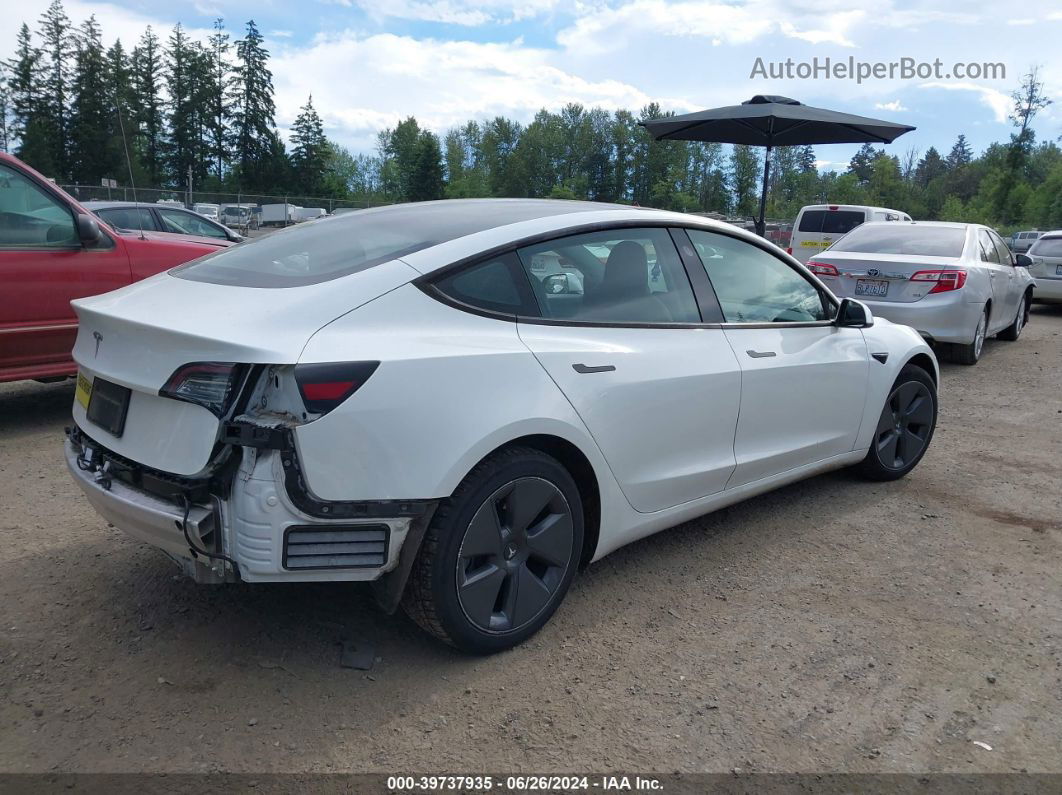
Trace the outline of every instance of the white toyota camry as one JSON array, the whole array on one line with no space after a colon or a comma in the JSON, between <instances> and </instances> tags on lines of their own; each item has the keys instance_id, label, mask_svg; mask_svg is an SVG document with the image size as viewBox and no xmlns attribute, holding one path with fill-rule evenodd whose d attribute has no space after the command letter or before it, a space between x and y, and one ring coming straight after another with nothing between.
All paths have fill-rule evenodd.
<instances>
[{"instance_id":1,"label":"white toyota camry","mask_svg":"<svg viewBox=\"0 0 1062 795\"><path fill-rule=\"evenodd\" d=\"M131 535L160 548L202 582L373 581L380 604L393 611L400 603L425 630L466 651L487 652L510 647L538 630L556 610L578 568L640 537L816 473L854 464L872 479L896 479L914 468L930 444L937 415L938 364L917 332L873 317L863 303L837 299L818 278L781 250L739 229L689 215L590 203L529 200L462 200L403 205L363 211L295 228L220 252L110 294L74 302L81 323L74 354L80 370L65 454L72 474L100 515Z\"/></svg>"}]
</instances>

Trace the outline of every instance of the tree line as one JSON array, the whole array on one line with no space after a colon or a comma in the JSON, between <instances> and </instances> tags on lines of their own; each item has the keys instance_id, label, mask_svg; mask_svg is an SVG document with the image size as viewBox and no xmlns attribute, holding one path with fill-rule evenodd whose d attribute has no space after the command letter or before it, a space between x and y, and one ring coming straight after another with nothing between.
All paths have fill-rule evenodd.
<instances>
[{"instance_id":1,"label":"tree line","mask_svg":"<svg viewBox=\"0 0 1062 795\"><path fill-rule=\"evenodd\" d=\"M379 133L376 152L355 155L326 137L322 120L310 96L290 128L287 143L277 129L270 56L254 20L246 23L242 36L234 41L219 18L205 41L195 40L177 23L164 42L149 26L130 51L119 40L106 49L94 16L74 26L59 0L53 0L33 29L22 23L13 57L0 64L0 145L59 182L96 185L104 177L139 186L184 189L190 180L201 191L305 195L371 203L485 196L544 197L622 202L685 211L751 216L757 211L763 164L762 148L676 141L654 142L639 122L669 114L654 102L636 112L567 105L557 111L542 109L526 124L503 117L471 121L438 135L411 117ZM961 133L947 151L908 149L899 155L864 144L844 170L819 170L813 147L780 147L772 153L768 206L769 217L791 219L802 204L819 202L872 204L904 209L914 217L1046 227L1062 226L1062 152L1054 141L1037 142L1031 122L1049 103L1035 68L1013 94L1013 135L976 155Z\"/></svg>"}]
</instances>

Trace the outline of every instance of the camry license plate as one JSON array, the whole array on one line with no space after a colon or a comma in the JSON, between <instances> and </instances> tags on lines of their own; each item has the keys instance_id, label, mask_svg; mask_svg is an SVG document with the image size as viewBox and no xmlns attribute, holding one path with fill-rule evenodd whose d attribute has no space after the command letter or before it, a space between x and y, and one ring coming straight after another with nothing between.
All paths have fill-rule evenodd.
<instances>
[{"instance_id":1,"label":"camry license plate","mask_svg":"<svg viewBox=\"0 0 1062 795\"><path fill-rule=\"evenodd\" d=\"M880 297L886 296L889 284L888 281L872 280L859 279L856 284L855 294L860 295Z\"/></svg>"},{"instance_id":2,"label":"camry license plate","mask_svg":"<svg viewBox=\"0 0 1062 795\"><path fill-rule=\"evenodd\" d=\"M90 401L92 390L92 382L90 378L79 372L77 376L75 395L76 400L87 410Z\"/></svg>"}]
</instances>

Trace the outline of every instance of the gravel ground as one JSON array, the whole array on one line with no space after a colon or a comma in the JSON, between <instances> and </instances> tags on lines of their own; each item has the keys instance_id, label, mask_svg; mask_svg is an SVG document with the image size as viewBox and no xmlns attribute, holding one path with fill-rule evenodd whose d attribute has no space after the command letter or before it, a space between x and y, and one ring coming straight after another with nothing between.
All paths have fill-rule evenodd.
<instances>
[{"instance_id":1,"label":"gravel ground","mask_svg":"<svg viewBox=\"0 0 1062 795\"><path fill-rule=\"evenodd\" d=\"M641 541L596 564L580 578L550 626L521 648L490 658L467 658L426 638L406 618L381 615L364 588L337 585L199 587L179 577L167 559L110 528L93 513L65 472L59 450L73 387L27 383L0 386L0 701L0 771L270 771L487 772L626 771L955 772L1062 771L1062 457L1062 308L1037 307L1020 343L990 342L978 367L945 366L940 426L925 461L901 483L868 484L844 472L819 477ZM369 673L339 667L342 640L374 646L377 662Z\"/></svg>"}]
</instances>

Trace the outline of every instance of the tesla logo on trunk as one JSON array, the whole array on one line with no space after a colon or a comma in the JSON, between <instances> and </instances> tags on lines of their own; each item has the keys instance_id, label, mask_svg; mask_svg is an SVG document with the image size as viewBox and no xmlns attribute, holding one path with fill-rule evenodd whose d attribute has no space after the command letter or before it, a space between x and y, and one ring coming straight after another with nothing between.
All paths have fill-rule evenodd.
<instances>
[{"instance_id":1,"label":"tesla logo on trunk","mask_svg":"<svg viewBox=\"0 0 1062 795\"><path fill-rule=\"evenodd\" d=\"M95 340L95 351L94 356L98 356L98 354L103 338L102 334L98 331L94 331L93 336Z\"/></svg>"}]
</instances>

